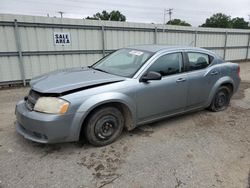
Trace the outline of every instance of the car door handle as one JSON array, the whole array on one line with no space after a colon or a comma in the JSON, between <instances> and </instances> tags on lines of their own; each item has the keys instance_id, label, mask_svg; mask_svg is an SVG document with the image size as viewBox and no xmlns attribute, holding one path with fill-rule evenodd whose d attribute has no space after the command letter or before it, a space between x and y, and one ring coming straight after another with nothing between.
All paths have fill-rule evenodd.
<instances>
[{"instance_id":1,"label":"car door handle","mask_svg":"<svg viewBox=\"0 0 250 188\"><path fill-rule=\"evenodd\" d=\"M175 81L177 82L185 82L187 80L184 78L180 78Z\"/></svg>"},{"instance_id":2,"label":"car door handle","mask_svg":"<svg viewBox=\"0 0 250 188\"><path fill-rule=\"evenodd\" d=\"M218 71L213 71L209 74L212 75L218 75Z\"/></svg>"}]
</instances>

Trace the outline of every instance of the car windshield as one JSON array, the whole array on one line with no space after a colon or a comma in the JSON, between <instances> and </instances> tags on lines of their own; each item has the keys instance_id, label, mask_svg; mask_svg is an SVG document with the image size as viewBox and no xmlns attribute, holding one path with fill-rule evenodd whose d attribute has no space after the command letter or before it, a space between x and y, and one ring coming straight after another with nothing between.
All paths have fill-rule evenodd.
<instances>
[{"instance_id":1,"label":"car windshield","mask_svg":"<svg viewBox=\"0 0 250 188\"><path fill-rule=\"evenodd\" d=\"M92 68L101 71L125 77L132 77L139 69L139 68L154 54L150 52L133 49L120 49L102 59L91 67Z\"/></svg>"}]
</instances>

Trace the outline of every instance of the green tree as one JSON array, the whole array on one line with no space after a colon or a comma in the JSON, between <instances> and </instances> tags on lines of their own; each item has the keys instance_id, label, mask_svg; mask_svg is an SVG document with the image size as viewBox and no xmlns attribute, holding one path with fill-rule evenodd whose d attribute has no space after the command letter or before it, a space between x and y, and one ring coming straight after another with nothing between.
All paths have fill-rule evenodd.
<instances>
[{"instance_id":1,"label":"green tree","mask_svg":"<svg viewBox=\"0 0 250 188\"><path fill-rule=\"evenodd\" d=\"M192 25L182 20L178 19L174 19L169 21L168 20L167 25L175 25L186 26L190 26Z\"/></svg>"},{"instance_id":2,"label":"green tree","mask_svg":"<svg viewBox=\"0 0 250 188\"><path fill-rule=\"evenodd\" d=\"M208 27L225 28L230 28L232 27L231 18L231 17L226 15L222 13L218 13L213 15L209 18L207 18L205 23L200 26L203 27Z\"/></svg>"},{"instance_id":3,"label":"green tree","mask_svg":"<svg viewBox=\"0 0 250 188\"><path fill-rule=\"evenodd\" d=\"M115 10L117 11L114 10L110 12L110 20L117 21L126 21L126 17L119 11Z\"/></svg>"},{"instance_id":4,"label":"green tree","mask_svg":"<svg viewBox=\"0 0 250 188\"><path fill-rule=\"evenodd\" d=\"M249 23L244 20L244 18L235 17L237 18L233 18L231 21L232 28L245 29L249 28L248 25Z\"/></svg>"},{"instance_id":5,"label":"green tree","mask_svg":"<svg viewBox=\"0 0 250 188\"><path fill-rule=\"evenodd\" d=\"M97 20L104 20L119 21L126 21L126 16L121 13L120 11L116 10L111 11L110 13L105 10L103 10L102 13L99 13L99 12L93 15L93 17L86 17L86 19Z\"/></svg>"}]
</instances>

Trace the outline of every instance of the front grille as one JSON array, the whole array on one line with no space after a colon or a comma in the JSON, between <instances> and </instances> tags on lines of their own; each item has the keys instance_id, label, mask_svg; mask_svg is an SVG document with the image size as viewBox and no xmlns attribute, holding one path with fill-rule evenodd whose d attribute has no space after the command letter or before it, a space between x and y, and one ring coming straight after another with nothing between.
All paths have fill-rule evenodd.
<instances>
[{"instance_id":1,"label":"front grille","mask_svg":"<svg viewBox=\"0 0 250 188\"><path fill-rule=\"evenodd\" d=\"M41 94L33 90L30 90L28 97L26 97L26 103L25 101L26 106L29 110L33 110L37 100L41 97Z\"/></svg>"}]
</instances>

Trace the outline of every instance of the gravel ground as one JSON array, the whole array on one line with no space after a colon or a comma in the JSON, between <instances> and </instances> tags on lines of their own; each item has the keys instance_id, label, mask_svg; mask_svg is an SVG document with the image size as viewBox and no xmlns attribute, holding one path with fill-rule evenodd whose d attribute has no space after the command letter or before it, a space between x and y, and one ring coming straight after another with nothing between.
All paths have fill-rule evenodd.
<instances>
[{"instance_id":1,"label":"gravel ground","mask_svg":"<svg viewBox=\"0 0 250 188\"><path fill-rule=\"evenodd\" d=\"M50 145L39 144L26 140L15 132L14 123L15 119L14 112L15 103L27 93L28 88L0 89L0 187L22 188L37 187L94 187L127 187L131 188L152 187L169 187L173 188L184 187L204 187L248 188L250 183L250 62L241 64L241 72L242 82L239 90L231 102L231 106L225 111L216 113L201 111L169 119L140 127L130 132L124 132L119 140L113 144L105 147L97 148L85 143L73 143Z\"/></svg>"}]
</instances>

